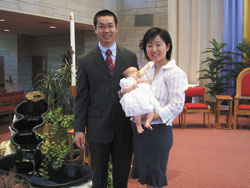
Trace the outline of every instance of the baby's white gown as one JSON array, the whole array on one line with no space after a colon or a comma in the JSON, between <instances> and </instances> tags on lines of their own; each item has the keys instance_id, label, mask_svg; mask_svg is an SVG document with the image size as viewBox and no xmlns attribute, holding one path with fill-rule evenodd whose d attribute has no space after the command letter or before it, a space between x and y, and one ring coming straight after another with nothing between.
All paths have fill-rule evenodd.
<instances>
[{"instance_id":1,"label":"baby's white gown","mask_svg":"<svg viewBox=\"0 0 250 188\"><path fill-rule=\"evenodd\" d=\"M159 102L156 100L152 92L149 84L145 83L140 83L137 88L127 93L121 98L120 102L125 113L127 117L143 115L154 111L154 109L160 106ZM130 86L136 83L136 81L133 77L130 77L126 78L122 78L120 81L120 87L123 88L127 86Z\"/></svg>"}]
</instances>

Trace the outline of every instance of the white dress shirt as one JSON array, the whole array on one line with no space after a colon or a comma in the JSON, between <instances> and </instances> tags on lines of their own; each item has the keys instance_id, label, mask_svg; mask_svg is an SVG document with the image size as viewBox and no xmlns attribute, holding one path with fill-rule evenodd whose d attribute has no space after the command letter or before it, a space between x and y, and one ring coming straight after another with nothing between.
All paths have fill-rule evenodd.
<instances>
[{"instance_id":1,"label":"white dress shirt","mask_svg":"<svg viewBox=\"0 0 250 188\"><path fill-rule=\"evenodd\" d=\"M113 61L114 65L115 65L117 50L116 51L117 47L116 49L117 45L115 41L109 48L108 48L105 47L101 45L100 41L99 43L99 47L103 56L104 60L106 60L107 56L106 51L109 49L113 52L112 53L111 57Z\"/></svg>"},{"instance_id":2,"label":"white dress shirt","mask_svg":"<svg viewBox=\"0 0 250 188\"><path fill-rule=\"evenodd\" d=\"M160 108L155 110L160 115L161 119L151 121L151 124L158 124L163 123L171 127L174 119L182 112L185 100L185 91L188 87L188 82L187 77L184 71L183 71L176 65L175 60L171 60L165 65L161 67L156 76L154 76L155 70L155 63L151 61L143 67L140 71L143 75L143 79L150 80L152 82L151 87L153 93L155 97L160 103Z\"/></svg>"}]
</instances>

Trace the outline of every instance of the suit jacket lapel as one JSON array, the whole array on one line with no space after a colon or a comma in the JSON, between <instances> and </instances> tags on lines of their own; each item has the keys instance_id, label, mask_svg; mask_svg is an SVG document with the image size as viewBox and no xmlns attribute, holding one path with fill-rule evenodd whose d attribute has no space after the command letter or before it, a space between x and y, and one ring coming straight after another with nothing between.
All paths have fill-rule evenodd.
<instances>
[{"instance_id":1,"label":"suit jacket lapel","mask_svg":"<svg viewBox=\"0 0 250 188\"><path fill-rule=\"evenodd\" d=\"M94 50L92 55L93 55L94 62L108 75L111 76L109 72L108 68L104 59L103 58L100 48L97 46L95 50Z\"/></svg>"},{"instance_id":2,"label":"suit jacket lapel","mask_svg":"<svg viewBox=\"0 0 250 188\"><path fill-rule=\"evenodd\" d=\"M118 44L117 46L117 52L115 65L114 70L112 76L113 77L115 77L117 73L118 73L120 68L122 67L124 59L123 55L124 56L123 52L122 54L123 49L121 48L119 48Z\"/></svg>"}]
</instances>

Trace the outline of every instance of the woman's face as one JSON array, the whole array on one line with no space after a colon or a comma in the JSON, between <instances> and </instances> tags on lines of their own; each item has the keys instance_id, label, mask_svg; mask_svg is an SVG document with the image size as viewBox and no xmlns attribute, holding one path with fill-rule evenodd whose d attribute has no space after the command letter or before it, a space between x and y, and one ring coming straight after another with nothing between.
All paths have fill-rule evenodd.
<instances>
[{"instance_id":1,"label":"woman's face","mask_svg":"<svg viewBox=\"0 0 250 188\"><path fill-rule=\"evenodd\" d=\"M169 44L167 47L165 42L158 34L157 36L146 44L146 51L149 58L156 63L158 63L166 61L166 55L169 48Z\"/></svg>"}]
</instances>

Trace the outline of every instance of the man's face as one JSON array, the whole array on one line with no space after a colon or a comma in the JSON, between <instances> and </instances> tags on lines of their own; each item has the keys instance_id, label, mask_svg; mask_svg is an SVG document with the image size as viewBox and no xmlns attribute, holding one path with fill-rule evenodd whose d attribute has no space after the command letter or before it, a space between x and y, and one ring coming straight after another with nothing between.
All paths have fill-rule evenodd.
<instances>
[{"instance_id":1,"label":"man's face","mask_svg":"<svg viewBox=\"0 0 250 188\"><path fill-rule=\"evenodd\" d=\"M100 42L103 46L107 48L111 46L115 40L116 35L118 31L118 25L115 25L114 17L112 16L102 16L97 18L97 24L96 28L94 25L94 29L97 36Z\"/></svg>"}]
</instances>

